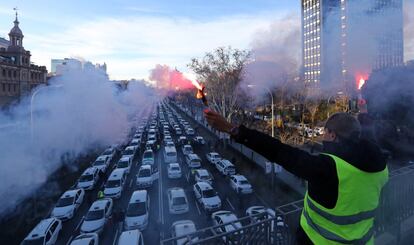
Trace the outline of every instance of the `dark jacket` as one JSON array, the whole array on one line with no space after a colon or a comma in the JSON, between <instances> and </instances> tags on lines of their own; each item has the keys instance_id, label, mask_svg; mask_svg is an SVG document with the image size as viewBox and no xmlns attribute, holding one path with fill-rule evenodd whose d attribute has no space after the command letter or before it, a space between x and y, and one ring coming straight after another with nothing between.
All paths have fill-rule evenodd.
<instances>
[{"instance_id":1,"label":"dark jacket","mask_svg":"<svg viewBox=\"0 0 414 245\"><path fill-rule=\"evenodd\" d=\"M278 140L260 132L240 126L238 134L233 139L262 155L269 160L282 166L288 171L295 175L308 181L308 193L311 198L326 208L330 209L335 207L338 196L338 179L335 162L331 157L321 154L317 155L313 155L307 152L282 143ZM324 142L324 152L335 155L351 164L357 168L366 172L379 172L385 169L386 165L385 159L382 155L379 147L369 140L362 139L357 142L344 142L340 143ZM297 237L299 244L313 244L299 225L298 236Z\"/></svg>"}]
</instances>

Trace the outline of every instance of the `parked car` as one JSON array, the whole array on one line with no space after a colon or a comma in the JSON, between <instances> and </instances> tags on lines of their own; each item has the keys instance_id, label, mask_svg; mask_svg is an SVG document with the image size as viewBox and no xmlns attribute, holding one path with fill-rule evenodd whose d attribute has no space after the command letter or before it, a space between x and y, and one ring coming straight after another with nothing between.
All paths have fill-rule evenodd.
<instances>
[{"instance_id":1,"label":"parked car","mask_svg":"<svg viewBox=\"0 0 414 245\"><path fill-rule=\"evenodd\" d=\"M111 163L108 161L108 157L104 156L99 156L92 165L92 166L97 168L102 172L106 172L107 168L109 167L109 163Z\"/></svg>"},{"instance_id":2,"label":"parked car","mask_svg":"<svg viewBox=\"0 0 414 245\"><path fill-rule=\"evenodd\" d=\"M216 163L222 159L220 155L216 152L209 152L211 153L207 153L206 156L207 159L210 163L215 165Z\"/></svg>"},{"instance_id":3,"label":"parked car","mask_svg":"<svg viewBox=\"0 0 414 245\"><path fill-rule=\"evenodd\" d=\"M197 156L199 155L191 153L187 155L186 154L185 160L188 166L188 167L193 168L197 168L201 167L201 159Z\"/></svg>"},{"instance_id":4,"label":"parked car","mask_svg":"<svg viewBox=\"0 0 414 245\"><path fill-rule=\"evenodd\" d=\"M41 220L35 227L22 242L21 244L24 245L40 244L41 245L51 245L55 244L58 238L59 233L62 229L62 221L56 218L46 218L48 219Z\"/></svg>"},{"instance_id":5,"label":"parked car","mask_svg":"<svg viewBox=\"0 0 414 245\"><path fill-rule=\"evenodd\" d=\"M118 241L117 245L144 245L144 239L142 233L137 229L133 229L135 230L128 230L121 233L118 239Z\"/></svg>"},{"instance_id":6,"label":"parked car","mask_svg":"<svg viewBox=\"0 0 414 245\"><path fill-rule=\"evenodd\" d=\"M98 245L99 243L99 238L98 234L94 233L87 233L85 234L81 234L74 238L70 244L71 245L89 245L93 244L94 245Z\"/></svg>"},{"instance_id":7,"label":"parked car","mask_svg":"<svg viewBox=\"0 0 414 245\"><path fill-rule=\"evenodd\" d=\"M116 166L116 169L123 169L129 174L132 164L132 158L127 156L123 156L125 157L121 157L121 158L118 162Z\"/></svg>"},{"instance_id":8,"label":"parked car","mask_svg":"<svg viewBox=\"0 0 414 245\"><path fill-rule=\"evenodd\" d=\"M65 221L71 219L82 203L84 199L85 194L84 190L80 188L80 189L69 190L64 193L63 194L59 199L57 203L52 211L51 215L61 220L61 221Z\"/></svg>"},{"instance_id":9,"label":"parked car","mask_svg":"<svg viewBox=\"0 0 414 245\"><path fill-rule=\"evenodd\" d=\"M217 193L210 184L209 184L205 182L199 182L195 184L194 183L193 189L196 198L198 202L202 205L205 210L209 212L217 210L221 208L221 200Z\"/></svg>"},{"instance_id":10,"label":"parked car","mask_svg":"<svg viewBox=\"0 0 414 245\"><path fill-rule=\"evenodd\" d=\"M224 225L219 227L216 230L217 233L223 233L232 232L238 229L242 228L242 225L238 220L237 216L233 213L229 211L216 211L218 212L214 212L211 216L213 221L214 226L220 225ZM243 233L244 232L240 231L232 234L228 236L223 236L222 239L226 242L230 242L230 244L232 244L231 242L234 236L236 236Z\"/></svg>"},{"instance_id":11,"label":"parked car","mask_svg":"<svg viewBox=\"0 0 414 245\"><path fill-rule=\"evenodd\" d=\"M81 233L90 233L92 232L100 234L103 230L105 225L112 216L113 202L111 198L104 198L96 201L92 204L86 215L80 228Z\"/></svg>"},{"instance_id":12,"label":"parked car","mask_svg":"<svg viewBox=\"0 0 414 245\"><path fill-rule=\"evenodd\" d=\"M187 128L186 131L186 135L191 136L193 136L195 134L194 129L190 128Z\"/></svg>"},{"instance_id":13,"label":"parked car","mask_svg":"<svg viewBox=\"0 0 414 245\"><path fill-rule=\"evenodd\" d=\"M153 182L159 178L159 172L155 170L155 168L151 165L142 165L139 169L137 174L136 177L136 185L140 188L146 188L152 186Z\"/></svg>"},{"instance_id":14,"label":"parked car","mask_svg":"<svg viewBox=\"0 0 414 245\"><path fill-rule=\"evenodd\" d=\"M154 165L155 160L153 151L149 149L149 150L144 151L142 161L142 165L148 164L150 165Z\"/></svg>"},{"instance_id":15,"label":"parked car","mask_svg":"<svg viewBox=\"0 0 414 245\"><path fill-rule=\"evenodd\" d=\"M136 147L134 146L127 146L123 152L122 155L122 157L129 157L133 158L135 155L136 151Z\"/></svg>"},{"instance_id":16,"label":"parked car","mask_svg":"<svg viewBox=\"0 0 414 245\"><path fill-rule=\"evenodd\" d=\"M196 182L205 182L210 184L211 186L213 182L213 178L212 175L207 171L209 170L203 169L196 169L194 172L194 178Z\"/></svg>"},{"instance_id":17,"label":"parked car","mask_svg":"<svg viewBox=\"0 0 414 245\"><path fill-rule=\"evenodd\" d=\"M177 163L170 163L168 166L167 170L168 174L168 178L173 179L181 178L182 174L182 172L179 164Z\"/></svg>"},{"instance_id":18,"label":"parked car","mask_svg":"<svg viewBox=\"0 0 414 245\"><path fill-rule=\"evenodd\" d=\"M110 163L115 155L116 153L116 149L114 147L111 147L107 148L103 153L102 152L100 156L102 156L106 157L106 160Z\"/></svg>"},{"instance_id":19,"label":"parked car","mask_svg":"<svg viewBox=\"0 0 414 245\"><path fill-rule=\"evenodd\" d=\"M125 218L124 227L127 230L138 229L142 231L147 227L149 218L149 214L150 200L147 190L137 190L132 193L127 209Z\"/></svg>"},{"instance_id":20,"label":"parked car","mask_svg":"<svg viewBox=\"0 0 414 245\"><path fill-rule=\"evenodd\" d=\"M230 184L233 190L234 190L239 194L249 194L253 193L253 189L251 185L245 176L241 175L231 175L230 178Z\"/></svg>"},{"instance_id":21,"label":"parked car","mask_svg":"<svg viewBox=\"0 0 414 245\"><path fill-rule=\"evenodd\" d=\"M94 189L94 188L97 183L99 179L99 169L95 167L89 167L84 171L78 180L77 187L78 188L82 188L86 190L90 190Z\"/></svg>"},{"instance_id":22,"label":"parked car","mask_svg":"<svg viewBox=\"0 0 414 245\"><path fill-rule=\"evenodd\" d=\"M169 212L172 214L180 214L187 213L189 210L189 205L187 197L184 191L184 189L176 187L168 189L167 194L169 206Z\"/></svg>"},{"instance_id":23,"label":"parked car","mask_svg":"<svg viewBox=\"0 0 414 245\"><path fill-rule=\"evenodd\" d=\"M196 144L203 145L205 144L205 142L204 138L200 136L197 136L193 138L193 140Z\"/></svg>"},{"instance_id":24,"label":"parked car","mask_svg":"<svg viewBox=\"0 0 414 245\"><path fill-rule=\"evenodd\" d=\"M105 184L105 187L103 192L105 196L105 197L109 197L117 199L121 197L127 178L127 174L126 169L121 169L115 168L112 172Z\"/></svg>"},{"instance_id":25,"label":"parked car","mask_svg":"<svg viewBox=\"0 0 414 245\"><path fill-rule=\"evenodd\" d=\"M194 233L197 230L195 225L193 221L189 220L178 220L180 221L175 221L172 225L171 229L172 237L176 237L185 236ZM188 237L184 237L177 240L176 239L176 244L178 245L182 245L189 244L189 240ZM192 236L190 235L191 239L191 242L196 242L200 239L196 236Z\"/></svg>"},{"instance_id":26,"label":"parked car","mask_svg":"<svg viewBox=\"0 0 414 245\"><path fill-rule=\"evenodd\" d=\"M221 174L226 176L235 175L236 171L234 166L229 160L223 159L216 163L216 167L217 169Z\"/></svg>"}]
</instances>

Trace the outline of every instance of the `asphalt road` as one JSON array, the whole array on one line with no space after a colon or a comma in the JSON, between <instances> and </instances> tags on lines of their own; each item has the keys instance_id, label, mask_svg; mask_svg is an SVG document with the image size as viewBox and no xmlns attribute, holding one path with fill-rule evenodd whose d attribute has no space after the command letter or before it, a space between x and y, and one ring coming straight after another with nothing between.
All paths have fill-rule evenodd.
<instances>
[{"instance_id":1,"label":"asphalt road","mask_svg":"<svg viewBox=\"0 0 414 245\"><path fill-rule=\"evenodd\" d=\"M159 169L159 178L148 190L150 197L150 213L148 226L143 232L145 244L159 244L161 240L171 237L171 227L172 223L178 220L189 219L195 223L197 228L204 228L212 225L212 221L209 213L206 213L196 200L193 191L192 186L195 182L190 170L185 163L181 148L177 146L178 160L183 172L182 178L178 179L169 179L167 175L167 165L164 161L163 156L163 147L156 153L155 162ZM248 195L238 195L231 189L228 178L223 176L206 160L205 155L209 152L206 145L202 146L198 145L193 147L195 152L202 160L202 167L208 170L214 176L213 186L220 196L222 203L222 210L228 210L233 212L239 217L245 216L245 212L248 207L255 205L266 205L263 200L256 192ZM63 228L58 240L57 244L69 244L81 232L79 231L84 216L97 196L98 188L87 192L87 196L74 218L63 223ZM130 198L133 192L138 189L135 184L135 179L141 160L141 152L135 156L131 170L126 182L126 185L120 199L114 201L114 210L126 210ZM172 187L180 187L185 190L189 203L189 212L185 214L170 214L168 209L167 190ZM115 223L110 219L100 237L100 244L116 244L117 239L122 231L122 223ZM112 161L108 174L111 172L119 158L119 156ZM104 181L100 180L98 185L102 189ZM253 189L258 188L253 183ZM177 136L172 135L175 141Z\"/></svg>"}]
</instances>

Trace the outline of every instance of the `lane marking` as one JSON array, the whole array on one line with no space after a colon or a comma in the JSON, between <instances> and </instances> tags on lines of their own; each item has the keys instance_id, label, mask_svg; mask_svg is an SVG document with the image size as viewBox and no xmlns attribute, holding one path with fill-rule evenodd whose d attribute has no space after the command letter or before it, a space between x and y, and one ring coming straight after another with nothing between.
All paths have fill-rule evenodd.
<instances>
[{"instance_id":1,"label":"lane marking","mask_svg":"<svg viewBox=\"0 0 414 245\"><path fill-rule=\"evenodd\" d=\"M265 206L270 208L271 206L255 192L254 191L254 195L259 199L259 201L263 203L264 205Z\"/></svg>"},{"instance_id":2,"label":"lane marking","mask_svg":"<svg viewBox=\"0 0 414 245\"><path fill-rule=\"evenodd\" d=\"M232 209L235 210L234 206L232 204L228 198L226 198L226 200Z\"/></svg>"},{"instance_id":3,"label":"lane marking","mask_svg":"<svg viewBox=\"0 0 414 245\"><path fill-rule=\"evenodd\" d=\"M73 234L72 237L71 235L67 243L65 244L68 245L71 243L71 242L73 238Z\"/></svg>"},{"instance_id":4,"label":"lane marking","mask_svg":"<svg viewBox=\"0 0 414 245\"><path fill-rule=\"evenodd\" d=\"M116 243L119 230L119 222L114 236L114 238L113 245L117 244Z\"/></svg>"},{"instance_id":5,"label":"lane marking","mask_svg":"<svg viewBox=\"0 0 414 245\"><path fill-rule=\"evenodd\" d=\"M159 178L158 177L159 185L159 192L158 190L159 196L159 204L160 220L162 224L164 224L164 220L163 205L163 192L162 175L162 169L161 162L159 158L161 157L158 154L157 160L158 164Z\"/></svg>"},{"instance_id":6,"label":"lane marking","mask_svg":"<svg viewBox=\"0 0 414 245\"><path fill-rule=\"evenodd\" d=\"M197 199L195 202L199 215L201 215L201 212L199 207L198 204Z\"/></svg>"},{"instance_id":7,"label":"lane marking","mask_svg":"<svg viewBox=\"0 0 414 245\"><path fill-rule=\"evenodd\" d=\"M129 185L130 190L131 189L133 182L133 178L131 176L130 184Z\"/></svg>"},{"instance_id":8,"label":"lane marking","mask_svg":"<svg viewBox=\"0 0 414 245\"><path fill-rule=\"evenodd\" d=\"M189 171L186 175L186 179L189 184L189 179L190 173Z\"/></svg>"},{"instance_id":9,"label":"lane marking","mask_svg":"<svg viewBox=\"0 0 414 245\"><path fill-rule=\"evenodd\" d=\"M75 229L76 232L79 228L85 217L86 216L83 216L78 224Z\"/></svg>"}]
</instances>

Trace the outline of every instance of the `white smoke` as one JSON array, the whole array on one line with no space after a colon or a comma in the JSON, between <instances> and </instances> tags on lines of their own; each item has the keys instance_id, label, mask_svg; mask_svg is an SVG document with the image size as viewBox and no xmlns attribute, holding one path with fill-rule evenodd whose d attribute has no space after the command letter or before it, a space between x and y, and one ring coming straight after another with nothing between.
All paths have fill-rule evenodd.
<instances>
[{"instance_id":1,"label":"white smoke","mask_svg":"<svg viewBox=\"0 0 414 245\"><path fill-rule=\"evenodd\" d=\"M62 166L61 156L65 154L73 158L86 154L90 151L95 149L109 146L125 140L132 121L133 116L143 112L153 104L158 97L153 95L153 90L138 82L129 85L128 90L122 92L102 74L94 71L71 71L61 76L51 79L50 86L37 88L34 97L30 96L25 98L7 112L0 113L0 154L1 158L0 171L0 214L4 213L23 199L30 196L34 190L47 181L51 174ZM33 111L33 125L30 124L30 104L31 100ZM31 139L31 127L34 135Z\"/></svg>"}]
</instances>

